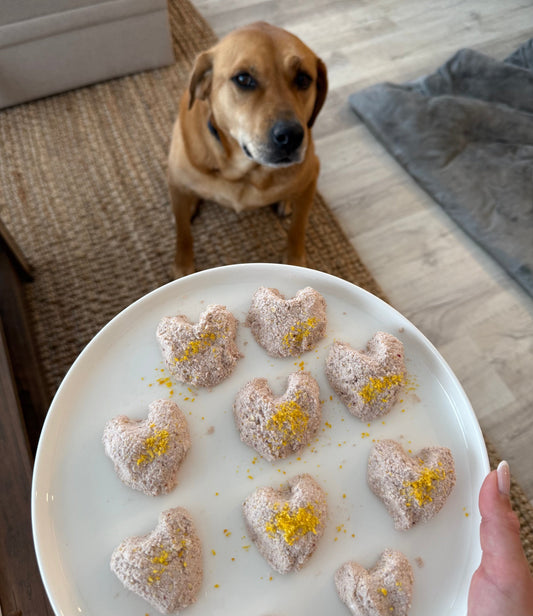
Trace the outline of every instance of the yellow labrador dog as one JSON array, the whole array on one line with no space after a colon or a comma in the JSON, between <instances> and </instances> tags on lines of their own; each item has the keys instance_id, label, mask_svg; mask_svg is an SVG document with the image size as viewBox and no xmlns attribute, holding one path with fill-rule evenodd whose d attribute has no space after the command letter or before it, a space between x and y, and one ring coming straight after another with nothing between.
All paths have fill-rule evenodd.
<instances>
[{"instance_id":1,"label":"yellow labrador dog","mask_svg":"<svg viewBox=\"0 0 533 616\"><path fill-rule=\"evenodd\" d=\"M176 222L177 244L175 263L176 278L194 272L194 256L190 220L200 199L212 200L237 211L279 203L285 212L293 212L288 235L287 261L291 264L305 265L305 232L309 212L313 202L319 170L319 162L314 150L311 129L327 95L327 74L325 64L298 38L284 30L262 22L236 30L198 57L191 75L188 91L183 96L173 131L169 157L168 175L171 200Z\"/></svg>"}]
</instances>

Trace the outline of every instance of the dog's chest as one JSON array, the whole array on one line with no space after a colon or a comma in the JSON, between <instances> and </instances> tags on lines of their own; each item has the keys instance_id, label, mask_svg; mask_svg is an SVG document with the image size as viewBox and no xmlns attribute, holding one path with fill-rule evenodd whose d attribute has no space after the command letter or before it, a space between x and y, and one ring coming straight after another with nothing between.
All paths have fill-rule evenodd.
<instances>
[{"instance_id":1,"label":"dog's chest","mask_svg":"<svg viewBox=\"0 0 533 616\"><path fill-rule=\"evenodd\" d=\"M192 188L204 199L213 201L239 212L268 205L287 198L288 187L285 181L276 182L276 174L266 174L261 171L256 173L253 168L243 173L236 169L226 170L222 171L214 170L207 174L201 173L194 174Z\"/></svg>"}]
</instances>

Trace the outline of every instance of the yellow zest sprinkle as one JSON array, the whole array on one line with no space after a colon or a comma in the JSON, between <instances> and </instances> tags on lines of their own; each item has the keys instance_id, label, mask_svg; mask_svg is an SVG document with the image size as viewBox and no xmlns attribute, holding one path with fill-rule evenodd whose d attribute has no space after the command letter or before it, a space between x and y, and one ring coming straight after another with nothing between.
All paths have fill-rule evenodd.
<instances>
[{"instance_id":1,"label":"yellow zest sprinkle","mask_svg":"<svg viewBox=\"0 0 533 616\"><path fill-rule=\"evenodd\" d=\"M172 382L170 378L171 377L163 377L156 380L159 385L165 385L169 388L173 387L172 386Z\"/></svg>"},{"instance_id":2,"label":"yellow zest sprinkle","mask_svg":"<svg viewBox=\"0 0 533 616\"><path fill-rule=\"evenodd\" d=\"M154 434L146 438L144 442L144 448L146 452L141 455L137 460L137 465L148 463L152 461L157 457L166 453L168 449L169 439L170 436L168 430L164 429L159 431L154 431ZM152 423L149 428L152 430L156 427Z\"/></svg>"},{"instance_id":3,"label":"yellow zest sprinkle","mask_svg":"<svg viewBox=\"0 0 533 616\"><path fill-rule=\"evenodd\" d=\"M314 506L310 504L300 508L295 512L291 511L288 503L285 503L282 509L276 513L265 526L265 530L273 537L278 531L282 534L285 541L289 546L309 532L316 534L316 530L321 522L315 512Z\"/></svg>"},{"instance_id":4,"label":"yellow zest sprinkle","mask_svg":"<svg viewBox=\"0 0 533 616\"><path fill-rule=\"evenodd\" d=\"M217 555L216 554L216 552L213 548L211 551L213 556Z\"/></svg>"},{"instance_id":5,"label":"yellow zest sprinkle","mask_svg":"<svg viewBox=\"0 0 533 616\"><path fill-rule=\"evenodd\" d=\"M418 387L418 383L416 375L406 375L405 380L405 387L407 392L415 391Z\"/></svg>"},{"instance_id":6,"label":"yellow zest sprinkle","mask_svg":"<svg viewBox=\"0 0 533 616\"><path fill-rule=\"evenodd\" d=\"M152 557L151 562L155 565L161 565L158 567L156 566L152 571L152 575L148 577L148 582L151 584L155 582L160 580L161 576L167 567L168 565L168 559L169 555L167 551L161 548L159 555Z\"/></svg>"},{"instance_id":7,"label":"yellow zest sprinkle","mask_svg":"<svg viewBox=\"0 0 533 616\"><path fill-rule=\"evenodd\" d=\"M192 356L197 354L213 345L217 337L215 333L211 332L206 332L201 334L198 338L189 342L182 356L174 358L174 362L177 363L183 362L189 360Z\"/></svg>"},{"instance_id":8,"label":"yellow zest sprinkle","mask_svg":"<svg viewBox=\"0 0 533 616\"><path fill-rule=\"evenodd\" d=\"M382 596L387 596L388 594L388 592L386 588L382 587L381 589L380 587L380 592L384 595Z\"/></svg>"},{"instance_id":9,"label":"yellow zest sprinkle","mask_svg":"<svg viewBox=\"0 0 533 616\"><path fill-rule=\"evenodd\" d=\"M218 588L220 587L219 584L215 584L214 587L215 588L219 589Z\"/></svg>"},{"instance_id":10,"label":"yellow zest sprinkle","mask_svg":"<svg viewBox=\"0 0 533 616\"><path fill-rule=\"evenodd\" d=\"M431 494L434 489L436 482L444 479L446 475L445 469L433 469L424 466L420 459L421 469L421 473L419 479L411 482L404 482L403 486L409 490L407 495L409 499L415 499L419 506L421 506L433 500Z\"/></svg>"},{"instance_id":11,"label":"yellow zest sprinkle","mask_svg":"<svg viewBox=\"0 0 533 616\"><path fill-rule=\"evenodd\" d=\"M358 393L366 403L370 403L376 399L379 395L395 386L402 384L404 380L404 374L394 374L392 375L386 375L380 378L370 377L369 381Z\"/></svg>"},{"instance_id":12,"label":"yellow zest sprinkle","mask_svg":"<svg viewBox=\"0 0 533 616\"><path fill-rule=\"evenodd\" d=\"M275 428L285 436L283 445L287 445L287 440L292 436L296 438L298 442L300 442L307 427L309 419L308 415L304 412L298 402L301 392L295 392L296 400L292 400L281 402L276 405L276 412L267 422L267 429L271 429Z\"/></svg>"},{"instance_id":13,"label":"yellow zest sprinkle","mask_svg":"<svg viewBox=\"0 0 533 616\"><path fill-rule=\"evenodd\" d=\"M317 320L314 316L304 321L297 321L295 325L291 326L289 332L283 337L282 341L283 345L289 348L301 344L304 339L308 337L317 324Z\"/></svg>"}]
</instances>

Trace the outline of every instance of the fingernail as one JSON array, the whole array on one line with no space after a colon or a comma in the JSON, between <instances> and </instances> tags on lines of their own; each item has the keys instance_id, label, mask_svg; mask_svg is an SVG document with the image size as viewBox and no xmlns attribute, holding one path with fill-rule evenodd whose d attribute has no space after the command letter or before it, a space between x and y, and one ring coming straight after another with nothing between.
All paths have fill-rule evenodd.
<instances>
[{"instance_id":1,"label":"fingernail","mask_svg":"<svg viewBox=\"0 0 533 616\"><path fill-rule=\"evenodd\" d=\"M500 493L510 497L510 485L511 481L509 464L505 461L501 461L497 468L498 487Z\"/></svg>"}]
</instances>

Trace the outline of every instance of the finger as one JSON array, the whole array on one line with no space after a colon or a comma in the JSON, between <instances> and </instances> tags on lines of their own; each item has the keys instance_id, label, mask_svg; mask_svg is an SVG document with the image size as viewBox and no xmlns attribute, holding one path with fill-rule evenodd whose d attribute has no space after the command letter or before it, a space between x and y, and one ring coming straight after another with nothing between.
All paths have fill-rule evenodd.
<instances>
[{"instance_id":1,"label":"finger","mask_svg":"<svg viewBox=\"0 0 533 616\"><path fill-rule=\"evenodd\" d=\"M480 530L481 546L485 556L497 558L523 558L523 552L520 537L520 528L518 519L512 509L509 497L510 489L510 475L507 463L500 465L499 470L491 472L486 478L480 491L479 504L482 520Z\"/></svg>"}]
</instances>

